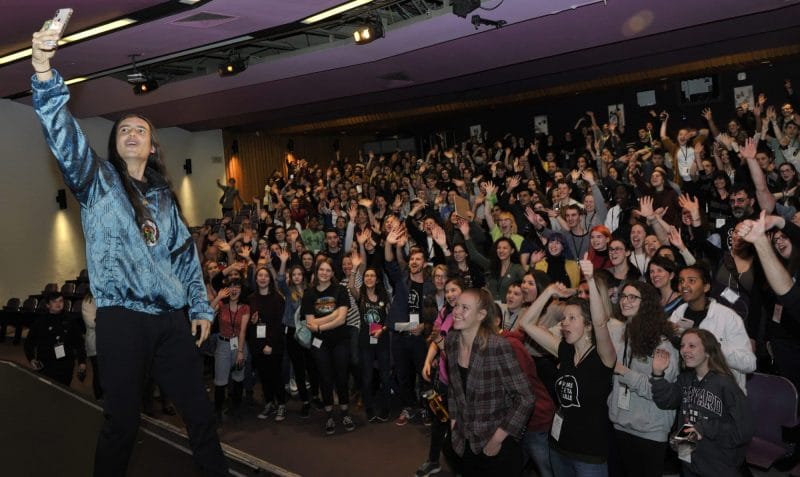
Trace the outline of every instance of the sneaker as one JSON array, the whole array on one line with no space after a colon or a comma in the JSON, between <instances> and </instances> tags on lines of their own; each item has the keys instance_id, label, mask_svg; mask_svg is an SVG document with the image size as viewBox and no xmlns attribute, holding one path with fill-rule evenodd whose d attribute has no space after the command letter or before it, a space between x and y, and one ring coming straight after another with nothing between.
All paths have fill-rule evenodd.
<instances>
[{"instance_id":1,"label":"sneaker","mask_svg":"<svg viewBox=\"0 0 800 477\"><path fill-rule=\"evenodd\" d=\"M427 409L421 409L420 412L420 416L424 425L424 426L429 427L432 425L432 421L431 414Z\"/></svg>"},{"instance_id":2,"label":"sneaker","mask_svg":"<svg viewBox=\"0 0 800 477\"><path fill-rule=\"evenodd\" d=\"M418 468L415 474L415 477L427 477L431 475L439 473L441 471L441 467L438 462L425 462Z\"/></svg>"},{"instance_id":3,"label":"sneaker","mask_svg":"<svg viewBox=\"0 0 800 477\"><path fill-rule=\"evenodd\" d=\"M365 412L367 419L367 421L371 423L376 422L378 421L377 416L374 411L373 409L367 409Z\"/></svg>"},{"instance_id":4,"label":"sneaker","mask_svg":"<svg viewBox=\"0 0 800 477\"><path fill-rule=\"evenodd\" d=\"M414 417L412 408L404 408L401 413L399 417L395 420L395 424L399 426L404 426Z\"/></svg>"},{"instance_id":5,"label":"sneaker","mask_svg":"<svg viewBox=\"0 0 800 477\"><path fill-rule=\"evenodd\" d=\"M389 419L389 410L387 409L382 409L377 415L377 420L380 422L387 422Z\"/></svg>"},{"instance_id":6,"label":"sneaker","mask_svg":"<svg viewBox=\"0 0 800 477\"><path fill-rule=\"evenodd\" d=\"M335 434L336 430L336 426L333 417L329 417L326 422L324 427L324 431L326 435L331 435Z\"/></svg>"},{"instance_id":7,"label":"sneaker","mask_svg":"<svg viewBox=\"0 0 800 477\"><path fill-rule=\"evenodd\" d=\"M279 405L277 408L276 414L274 420L279 422L285 420L286 416L286 406L284 405Z\"/></svg>"},{"instance_id":8,"label":"sneaker","mask_svg":"<svg viewBox=\"0 0 800 477\"><path fill-rule=\"evenodd\" d=\"M300 417L304 419L306 419L310 417L310 410L311 408L310 403L306 402L307 403L303 403L300 412Z\"/></svg>"},{"instance_id":9,"label":"sneaker","mask_svg":"<svg viewBox=\"0 0 800 477\"><path fill-rule=\"evenodd\" d=\"M265 406L263 410L257 417L259 419L264 420L269 418L276 410L274 403L270 402L268 402Z\"/></svg>"},{"instance_id":10,"label":"sneaker","mask_svg":"<svg viewBox=\"0 0 800 477\"><path fill-rule=\"evenodd\" d=\"M294 377L292 377L289 382L288 385L290 393L294 394L298 392L297 384L296 383Z\"/></svg>"},{"instance_id":11,"label":"sneaker","mask_svg":"<svg viewBox=\"0 0 800 477\"><path fill-rule=\"evenodd\" d=\"M342 419L342 423L345 428L346 431L349 432L354 431L356 427L354 422L350 415L348 414L349 415L344 415Z\"/></svg>"}]
</instances>

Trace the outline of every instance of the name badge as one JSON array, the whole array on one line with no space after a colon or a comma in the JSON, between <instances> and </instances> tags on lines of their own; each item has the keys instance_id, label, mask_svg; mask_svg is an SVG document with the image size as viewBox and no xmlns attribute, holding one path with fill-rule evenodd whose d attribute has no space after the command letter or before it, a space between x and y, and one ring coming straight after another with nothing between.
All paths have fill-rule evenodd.
<instances>
[{"instance_id":1,"label":"name badge","mask_svg":"<svg viewBox=\"0 0 800 477\"><path fill-rule=\"evenodd\" d=\"M717 229L720 229L724 227L726 223L726 219L719 218L715 220L715 224Z\"/></svg>"},{"instance_id":2,"label":"name badge","mask_svg":"<svg viewBox=\"0 0 800 477\"><path fill-rule=\"evenodd\" d=\"M239 346L238 337L234 337L230 339L230 349L233 351L235 351L239 349Z\"/></svg>"},{"instance_id":3,"label":"name badge","mask_svg":"<svg viewBox=\"0 0 800 477\"><path fill-rule=\"evenodd\" d=\"M263 325L257 325L256 330L256 336L259 340L260 339L266 338L266 325L261 324Z\"/></svg>"},{"instance_id":4,"label":"name badge","mask_svg":"<svg viewBox=\"0 0 800 477\"><path fill-rule=\"evenodd\" d=\"M65 357L66 356L64 344L59 344L54 347L54 350L56 359L61 359Z\"/></svg>"},{"instance_id":5,"label":"name badge","mask_svg":"<svg viewBox=\"0 0 800 477\"><path fill-rule=\"evenodd\" d=\"M563 422L563 418L557 411L554 416L552 425L551 430L551 436L557 441L559 440L562 428Z\"/></svg>"},{"instance_id":6,"label":"name badge","mask_svg":"<svg viewBox=\"0 0 800 477\"><path fill-rule=\"evenodd\" d=\"M415 313L409 315L409 322L411 323L418 324L419 322L419 314Z\"/></svg>"},{"instance_id":7,"label":"name badge","mask_svg":"<svg viewBox=\"0 0 800 477\"><path fill-rule=\"evenodd\" d=\"M782 312L783 307L779 304L775 304L773 313L772 317L772 321L776 323L780 323L781 322Z\"/></svg>"},{"instance_id":8,"label":"name badge","mask_svg":"<svg viewBox=\"0 0 800 477\"><path fill-rule=\"evenodd\" d=\"M721 297L725 298L729 303L734 304L738 301L740 295L729 287L726 287L724 291L721 293Z\"/></svg>"},{"instance_id":9,"label":"name badge","mask_svg":"<svg viewBox=\"0 0 800 477\"><path fill-rule=\"evenodd\" d=\"M618 396L618 407L623 410L630 410L630 391L627 386L623 386Z\"/></svg>"},{"instance_id":10,"label":"name badge","mask_svg":"<svg viewBox=\"0 0 800 477\"><path fill-rule=\"evenodd\" d=\"M374 344L378 344L378 338L373 336L370 336L369 340L369 344L374 345Z\"/></svg>"},{"instance_id":11,"label":"name badge","mask_svg":"<svg viewBox=\"0 0 800 477\"><path fill-rule=\"evenodd\" d=\"M321 348L322 344L323 343L321 339L317 338L314 338L312 341L312 346L318 349Z\"/></svg>"}]
</instances>

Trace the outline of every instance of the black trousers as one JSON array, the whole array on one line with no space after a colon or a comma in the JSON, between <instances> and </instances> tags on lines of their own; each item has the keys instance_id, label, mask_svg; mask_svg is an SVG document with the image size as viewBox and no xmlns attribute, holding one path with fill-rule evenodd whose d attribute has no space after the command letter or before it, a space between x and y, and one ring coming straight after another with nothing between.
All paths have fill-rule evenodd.
<instances>
[{"instance_id":1,"label":"black trousers","mask_svg":"<svg viewBox=\"0 0 800 477\"><path fill-rule=\"evenodd\" d=\"M309 402L311 398L317 397L319 390L319 377L315 363L310 350L303 347L295 340L294 335L296 328L287 326L285 335L286 345L286 352L291 362L299 395L302 402ZM306 387L306 376L310 385L310 396L309 391Z\"/></svg>"},{"instance_id":2,"label":"black trousers","mask_svg":"<svg viewBox=\"0 0 800 477\"><path fill-rule=\"evenodd\" d=\"M64 358L43 363L44 367L40 372L44 375L62 384L67 387L70 387L74 371L74 358L70 355Z\"/></svg>"},{"instance_id":3,"label":"black trousers","mask_svg":"<svg viewBox=\"0 0 800 477\"><path fill-rule=\"evenodd\" d=\"M102 399L103 395L100 374L97 356L90 356L90 360L92 368L92 386L95 399Z\"/></svg>"},{"instance_id":4,"label":"black trousers","mask_svg":"<svg viewBox=\"0 0 800 477\"><path fill-rule=\"evenodd\" d=\"M95 476L125 476L139 424L139 412L145 377L148 373L173 401L184 419L195 461L205 475L212 476L228 475L227 464L219 443L211 404L206 394L198 364L200 357L194 342L188 320L181 310L158 315L151 315L119 307L104 307L97 310L96 326L98 362L103 381L105 421L98 440L95 461Z\"/></svg>"},{"instance_id":5,"label":"black trousers","mask_svg":"<svg viewBox=\"0 0 800 477\"><path fill-rule=\"evenodd\" d=\"M286 403L286 394L282 378L282 364L284 356L282 352L274 352L269 355L264 355L262 349L253 346L251 353L252 361L261 382L264 398L266 403L277 401L278 404L283 405ZM298 384L298 391L300 388L300 384Z\"/></svg>"},{"instance_id":6,"label":"black trousers","mask_svg":"<svg viewBox=\"0 0 800 477\"><path fill-rule=\"evenodd\" d=\"M334 405L333 392L335 385L339 406L349 405L348 372L350 360L350 340L348 336L337 340L325 339L319 348L312 346L311 350L319 375L322 398L325 407Z\"/></svg>"},{"instance_id":7,"label":"black trousers","mask_svg":"<svg viewBox=\"0 0 800 477\"><path fill-rule=\"evenodd\" d=\"M615 430L616 446L619 450L623 475L627 477L661 477L664 472L664 461L667 448L667 442L661 442L645 439L619 430Z\"/></svg>"},{"instance_id":8,"label":"black trousers","mask_svg":"<svg viewBox=\"0 0 800 477\"><path fill-rule=\"evenodd\" d=\"M415 393L417 377L419 377L422 389L428 387L427 383L421 379L421 372L424 365L427 349L424 337L410 334L392 333L391 338L391 344L399 395L402 406L412 408L421 405L421 397Z\"/></svg>"},{"instance_id":9,"label":"black trousers","mask_svg":"<svg viewBox=\"0 0 800 477\"><path fill-rule=\"evenodd\" d=\"M463 466L463 477L517 477L522 475L522 448L519 442L509 435L503 442L500 450L497 455L490 457L486 455L481 451L477 454L472 453L467 440L462 458Z\"/></svg>"}]
</instances>

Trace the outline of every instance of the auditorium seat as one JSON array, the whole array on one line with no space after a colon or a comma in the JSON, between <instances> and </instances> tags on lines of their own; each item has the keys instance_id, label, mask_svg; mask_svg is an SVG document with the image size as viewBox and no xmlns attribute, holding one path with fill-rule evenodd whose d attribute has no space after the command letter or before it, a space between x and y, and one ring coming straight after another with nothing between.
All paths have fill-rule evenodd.
<instances>
[{"instance_id":1,"label":"auditorium seat","mask_svg":"<svg viewBox=\"0 0 800 477\"><path fill-rule=\"evenodd\" d=\"M797 412L798 396L797 391L792 383L784 377L759 373L754 373L748 377L747 386L748 400L754 415L759 417L756 421L756 433L747 448L746 458L747 463L762 469L768 469L781 457L791 450L790 445L782 440L783 427L792 427L798 425L798 417Z\"/></svg>"}]
</instances>

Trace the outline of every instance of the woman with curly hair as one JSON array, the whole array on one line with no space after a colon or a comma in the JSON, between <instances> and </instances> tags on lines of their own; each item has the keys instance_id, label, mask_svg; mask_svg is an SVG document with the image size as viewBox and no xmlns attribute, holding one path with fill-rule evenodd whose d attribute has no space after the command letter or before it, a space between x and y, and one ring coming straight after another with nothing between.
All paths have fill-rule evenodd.
<instances>
[{"instance_id":1,"label":"woman with curly hair","mask_svg":"<svg viewBox=\"0 0 800 477\"><path fill-rule=\"evenodd\" d=\"M663 310L659 293L653 286L637 281L632 281L623 285L619 298L619 319L626 323L621 339L614 343L617 359L614 370L613 387L608 399L609 419L613 423L623 476L660 477L663 473L663 466L668 434L674 420L674 411L658 409L653 400L651 386L649 381L654 353L658 350L668 353L670 361L664 376L668 382L674 382L678 374L678 354L669 341L672 329Z\"/></svg>"}]
</instances>

